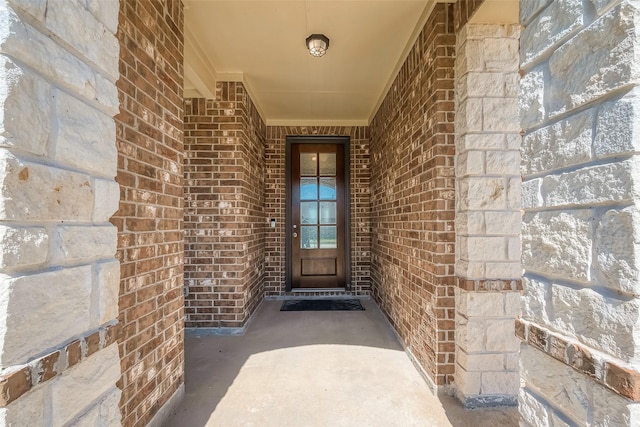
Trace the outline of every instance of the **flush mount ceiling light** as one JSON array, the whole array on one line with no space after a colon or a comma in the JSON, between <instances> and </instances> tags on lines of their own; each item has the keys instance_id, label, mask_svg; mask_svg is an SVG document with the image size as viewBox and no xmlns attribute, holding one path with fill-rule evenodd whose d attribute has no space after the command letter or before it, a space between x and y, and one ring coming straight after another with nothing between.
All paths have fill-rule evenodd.
<instances>
[{"instance_id":1,"label":"flush mount ceiling light","mask_svg":"<svg viewBox=\"0 0 640 427\"><path fill-rule=\"evenodd\" d=\"M311 55L316 57L320 57L324 55L329 46L329 38L323 34L313 34L306 38L306 45Z\"/></svg>"}]
</instances>

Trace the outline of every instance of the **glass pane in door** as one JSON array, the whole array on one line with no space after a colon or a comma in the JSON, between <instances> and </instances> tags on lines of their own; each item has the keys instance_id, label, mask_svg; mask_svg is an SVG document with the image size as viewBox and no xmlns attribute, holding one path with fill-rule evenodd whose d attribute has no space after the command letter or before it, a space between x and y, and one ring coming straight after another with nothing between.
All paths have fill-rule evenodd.
<instances>
[{"instance_id":1,"label":"glass pane in door","mask_svg":"<svg viewBox=\"0 0 640 427\"><path fill-rule=\"evenodd\" d=\"M317 153L300 153L300 172L301 176L317 176L317 161L318 157Z\"/></svg>"},{"instance_id":2,"label":"glass pane in door","mask_svg":"<svg viewBox=\"0 0 640 427\"><path fill-rule=\"evenodd\" d=\"M337 248L337 228L334 226L320 226L320 249L333 249Z\"/></svg>"},{"instance_id":3,"label":"glass pane in door","mask_svg":"<svg viewBox=\"0 0 640 427\"><path fill-rule=\"evenodd\" d=\"M300 214L301 224L318 224L318 206L317 202L302 202L300 205Z\"/></svg>"},{"instance_id":4,"label":"glass pane in door","mask_svg":"<svg viewBox=\"0 0 640 427\"><path fill-rule=\"evenodd\" d=\"M336 202L320 202L320 224L336 224Z\"/></svg>"},{"instance_id":5,"label":"glass pane in door","mask_svg":"<svg viewBox=\"0 0 640 427\"><path fill-rule=\"evenodd\" d=\"M317 178L300 178L300 200L317 200L318 196L317 182Z\"/></svg>"},{"instance_id":6,"label":"glass pane in door","mask_svg":"<svg viewBox=\"0 0 640 427\"><path fill-rule=\"evenodd\" d=\"M318 230L317 226L301 226L301 236L300 240L302 249L317 249L318 245Z\"/></svg>"},{"instance_id":7,"label":"glass pane in door","mask_svg":"<svg viewBox=\"0 0 640 427\"><path fill-rule=\"evenodd\" d=\"M336 178L320 178L320 200L336 200Z\"/></svg>"},{"instance_id":8,"label":"glass pane in door","mask_svg":"<svg viewBox=\"0 0 640 427\"><path fill-rule=\"evenodd\" d=\"M319 153L320 173L321 176L336 176L336 153Z\"/></svg>"}]
</instances>

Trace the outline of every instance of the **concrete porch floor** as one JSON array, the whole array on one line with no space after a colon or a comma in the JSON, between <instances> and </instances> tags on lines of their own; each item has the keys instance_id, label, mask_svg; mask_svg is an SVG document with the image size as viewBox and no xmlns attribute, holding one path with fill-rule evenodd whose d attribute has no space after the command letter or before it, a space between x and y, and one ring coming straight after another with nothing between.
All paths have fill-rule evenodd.
<instances>
[{"instance_id":1,"label":"concrete porch floor","mask_svg":"<svg viewBox=\"0 0 640 427\"><path fill-rule=\"evenodd\" d=\"M186 427L215 426L413 426L517 426L517 409L511 408L466 410L453 398L434 395L406 355L381 311L372 300L363 300L366 311L320 312L279 312L281 301L264 301L243 336L187 336L185 341L186 365L186 391L184 399L163 425Z\"/></svg>"}]
</instances>

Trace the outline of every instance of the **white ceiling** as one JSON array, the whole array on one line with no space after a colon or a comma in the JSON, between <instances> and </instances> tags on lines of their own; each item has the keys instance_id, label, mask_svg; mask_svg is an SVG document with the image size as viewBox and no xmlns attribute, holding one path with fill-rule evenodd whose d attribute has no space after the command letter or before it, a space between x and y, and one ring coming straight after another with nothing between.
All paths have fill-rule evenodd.
<instances>
[{"instance_id":1,"label":"white ceiling","mask_svg":"<svg viewBox=\"0 0 640 427\"><path fill-rule=\"evenodd\" d=\"M267 125L367 125L375 112L437 0L185 0L185 96L214 97L216 81L243 81ZM322 33L330 37L330 46L325 56L320 58L311 57L306 48L304 39L311 33ZM517 0L486 0L490 2L517 2Z\"/></svg>"},{"instance_id":2,"label":"white ceiling","mask_svg":"<svg viewBox=\"0 0 640 427\"><path fill-rule=\"evenodd\" d=\"M502 24L519 23L519 0L484 0L484 1L474 15L470 20L471 23L498 23ZM530 2L534 0L526 0Z\"/></svg>"}]
</instances>

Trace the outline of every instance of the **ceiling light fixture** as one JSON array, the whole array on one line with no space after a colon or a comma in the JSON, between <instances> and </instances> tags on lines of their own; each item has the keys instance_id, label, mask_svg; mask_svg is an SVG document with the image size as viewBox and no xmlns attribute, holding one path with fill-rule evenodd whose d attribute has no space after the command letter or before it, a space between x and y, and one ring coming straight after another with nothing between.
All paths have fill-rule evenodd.
<instances>
[{"instance_id":1,"label":"ceiling light fixture","mask_svg":"<svg viewBox=\"0 0 640 427\"><path fill-rule=\"evenodd\" d=\"M319 57L323 56L326 52L329 46L329 38L323 34L313 34L306 38L306 45L311 55L315 57Z\"/></svg>"}]
</instances>

